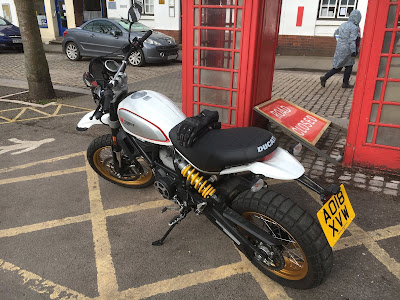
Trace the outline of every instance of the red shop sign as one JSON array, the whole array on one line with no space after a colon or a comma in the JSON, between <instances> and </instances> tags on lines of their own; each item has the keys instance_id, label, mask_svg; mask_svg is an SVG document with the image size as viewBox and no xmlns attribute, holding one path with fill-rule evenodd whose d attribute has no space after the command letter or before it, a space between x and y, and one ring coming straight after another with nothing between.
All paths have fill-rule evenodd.
<instances>
[{"instance_id":1,"label":"red shop sign","mask_svg":"<svg viewBox=\"0 0 400 300\"><path fill-rule=\"evenodd\" d=\"M319 116L284 99L274 99L263 103L255 107L256 111L281 125L300 138L315 146L321 136L331 123L330 121Z\"/></svg>"}]
</instances>

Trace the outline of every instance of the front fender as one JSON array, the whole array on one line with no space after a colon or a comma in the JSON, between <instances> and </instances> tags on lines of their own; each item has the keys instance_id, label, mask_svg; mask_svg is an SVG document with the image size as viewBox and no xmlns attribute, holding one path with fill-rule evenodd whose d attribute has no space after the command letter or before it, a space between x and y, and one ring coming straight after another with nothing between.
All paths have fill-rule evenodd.
<instances>
[{"instance_id":1,"label":"front fender","mask_svg":"<svg viewBox=\"0 0 400 300\"><path fill-rule=\"evenodd\" d=\"M90 112L86 113L78 123L76 129L79 131L85 131L94 125L109 125L110 121L110 117L108 113L103 115L99 120L92 118L93 115L95 111L94 110Z\"/></svg>"},{"instance_id":2,"label":"front fender","mask_svg":"<svg viewBox=\"0 0 400 300\"><path fill-rule=\"evenodd\" d=\"M245 165L229 168L221 171L220 175L232 174L233 173L247 172L249 171L255 174L263 175L270 178L284 180L291 180L296 179L302 176L305 172L304 168L300 162L293 156L283 149L278 147L274 152L271 158L262 162L255 162Z\"/></svg>"}]
</instances>

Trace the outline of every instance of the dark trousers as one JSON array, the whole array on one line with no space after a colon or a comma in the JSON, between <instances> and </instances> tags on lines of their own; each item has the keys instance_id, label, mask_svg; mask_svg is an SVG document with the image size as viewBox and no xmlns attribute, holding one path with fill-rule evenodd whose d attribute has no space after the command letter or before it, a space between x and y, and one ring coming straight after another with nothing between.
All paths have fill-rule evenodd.
<instances>
[{"instance_id":1,"label":"dark trousers","mask_svg":"<svg viewBox=\"0 0 400 300\"><path fill-rule=\"evenodd\" d=\"M343 79L343 83L349 83L349 81L353 66L345 66L344 76ZM341 68L336 68L338 69L332 68L331 70L326 73L323 77L324 77L324 80L326 80L332 76L333 75L340 72L343 69Z\"/></svg>"}]
</instances>

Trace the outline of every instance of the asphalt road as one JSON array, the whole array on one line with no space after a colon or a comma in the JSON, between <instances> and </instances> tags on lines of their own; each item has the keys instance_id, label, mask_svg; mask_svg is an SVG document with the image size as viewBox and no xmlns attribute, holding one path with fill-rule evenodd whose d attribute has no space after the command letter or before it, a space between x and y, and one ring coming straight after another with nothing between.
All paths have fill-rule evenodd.
<instances>
[{"instance_id":1,"label":"asphalt road","mask_svg":"<svg viewBox=\"0 0 400 300\"><path fill-rule=\"evenodd\" d=\"M312 290L302 291L285 288L269 280L240 255L230 240L202 216L191 214L175 228L162 247L154 247L150 243L163 235L174 212L160 213L161 208L171 204L150 187L140 190L131 190L114 185L98 177L86 163L85 150L94 137L108 132L106 127L95 127L84 133L74 130L78 121L93 105L89 95L79 97L42 107L0 101L0 299L208 299L400 299L400 209L398 197L366 191L350 186L345 186L357 217L334 248L334 265L331 275L323 285ZM270 188L292 198L315 216L320 207L315 194L305 190L296 183L271 181ZM0 96L19 91L0 86Z\"/></svg>"}]
</instances>

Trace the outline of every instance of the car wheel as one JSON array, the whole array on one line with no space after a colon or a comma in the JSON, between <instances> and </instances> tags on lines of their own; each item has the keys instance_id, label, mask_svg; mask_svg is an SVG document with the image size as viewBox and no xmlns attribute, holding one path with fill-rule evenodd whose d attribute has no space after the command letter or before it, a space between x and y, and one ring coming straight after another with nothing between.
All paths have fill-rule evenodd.
<instances>
[{"instance_id":1,"label":"car wheel","mask_svg":"<svg viewBox=\"0 0 400 300\"><path fill-rule=\"evenodd\" d=\"M146 62L145 61L144 55L142 50L140 49L131 54L128 59L129 63L134 66L138 66L140 67L144 66Z\"/></svg>"},{"instance_id":2,"label":"car wheel","mask_svg":"<svg viewBox=\"0 0 400 300\"><path fill-rule=\"evenodd\" d=\"M66 45L66 49L65 51L68 58L73 61L76 61L81 59L80 52L78 47L74 42L70 42Z\"/></svg>"}]
</instances>

